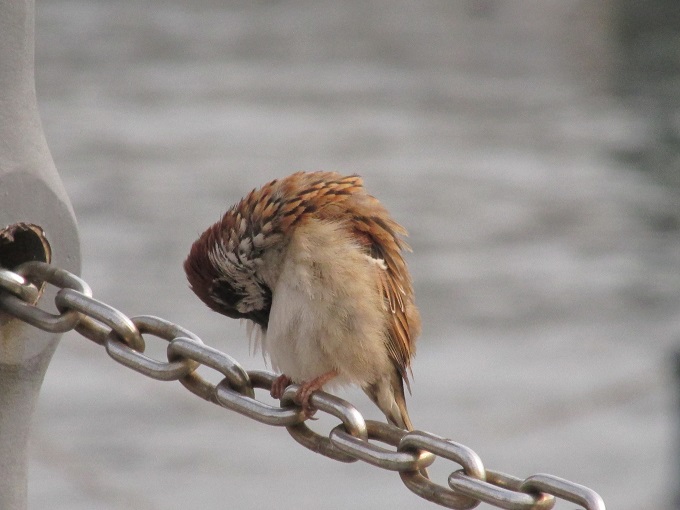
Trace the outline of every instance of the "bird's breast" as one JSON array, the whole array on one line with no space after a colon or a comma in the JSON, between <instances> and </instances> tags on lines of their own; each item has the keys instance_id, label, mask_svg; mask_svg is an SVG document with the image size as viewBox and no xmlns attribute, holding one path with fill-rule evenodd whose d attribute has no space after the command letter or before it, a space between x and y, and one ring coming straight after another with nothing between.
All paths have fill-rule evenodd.
<instances>
[{"instance_id":1,"label":"bird's breast","mask_svg":"<svg viewBox=\"0 0 680 510\"><path fill-rule=\"evenodd\" d=\"M264 347L274 367L298 382L313 378L331 370L339 371L341 379L361 384L374 378L390 364L385 346L386 334L386 315L378 285L377 271L383 270L342 230L342 226L316 220L298 229L290 241L281 266L281 272L274 287L268 328Z\"/></svg>"}]
</instances>

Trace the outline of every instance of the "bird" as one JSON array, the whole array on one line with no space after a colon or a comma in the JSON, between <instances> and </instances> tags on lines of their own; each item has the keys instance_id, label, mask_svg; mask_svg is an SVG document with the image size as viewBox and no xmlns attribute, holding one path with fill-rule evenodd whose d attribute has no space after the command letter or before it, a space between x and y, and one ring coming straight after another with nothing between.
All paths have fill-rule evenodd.
<instances>
[{"instance_id":1,"label":"bird","mask_svg":"<svg viewBox=\"0 0 680 510\"><path fill-rule=\"evenodd\" d=\"M415 302L412 280L403 256L410 248L405 239L407 232L375 197L366 193L361 176L322 171L294 173L284 178L276 179L251 192L230 208L192 244L184 268L191 291L212 310L231 318L245 319L260 341L261 347L272 367L280 373L271 387L271 397L280 398L289 383L300 384L294 399L310 418L315 412L310 403L312 393L328 386L353 384L359 386L384 414L389 423L410 431L414 429L406 406L404 384L410 393L411 362L415 352L415 342L421 331L421 317Z\"/></svg>"}]
</instances>

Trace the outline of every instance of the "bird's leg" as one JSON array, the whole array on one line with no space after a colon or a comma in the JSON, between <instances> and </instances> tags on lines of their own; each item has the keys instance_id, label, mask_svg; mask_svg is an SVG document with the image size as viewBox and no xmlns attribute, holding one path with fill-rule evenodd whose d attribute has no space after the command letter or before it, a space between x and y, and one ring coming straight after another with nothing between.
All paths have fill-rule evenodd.
<instances>
[{"instance_id":1,"label":"bird's leg","mask_svg":"<svg viewBox=\"0 0 680 510\"><path fill-rule=\"evenodd\" d=\"M309 401L313 392L320 390L329 381L338 376L338 372L334 369L319 376L302 383L296 395L296 403L302 407L307 418L312 417L316 410L313 409Z\"/></svg>"},{"instance_id":2,"label":"bird's leg","mask_svg":"<svg viewBox=\"0 0 680 510\"><path fill-rule=\"evenodd\" d=\"M284 392L287 386L291 384L292 380L284 374L282 374L276 378L272 385L270 392L271 396L276 399L280 399Z\"/></svg>"}]
</instances>

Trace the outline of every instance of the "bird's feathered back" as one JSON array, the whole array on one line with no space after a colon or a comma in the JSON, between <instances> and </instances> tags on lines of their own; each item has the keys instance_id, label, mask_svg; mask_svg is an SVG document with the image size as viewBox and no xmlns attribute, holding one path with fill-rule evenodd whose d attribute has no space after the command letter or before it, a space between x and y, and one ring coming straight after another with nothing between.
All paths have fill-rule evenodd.
<instances>
[{"instance_id":1,"label":"bird's feathered back","mask_svg":"<svg viewBox=\"0 0 680 510\"><path fill-rule=\"evenodd\" d=\"M283 249L287 239L296 227L311 218L339 223L351 231L353 237L368 256L384 261L385 268L378 283L383 292L385 309L389 312L388 352L404 380L408 381L407 370L415 350L414 343L420 331L420 318L413 299L412 283L401 251L409 249L403 238L408 232L393 220L379 201L364 191L362 179L358 175L344 176L331 172L299 172L279 180L275 180L250 193L225 213L222 219L205 231L193 245L184 266L191 287L198 297L212 309L229 317L250 319L266 331L273 292L261 271L264 255L270 250Z\"/></svg>"}]
</instances>

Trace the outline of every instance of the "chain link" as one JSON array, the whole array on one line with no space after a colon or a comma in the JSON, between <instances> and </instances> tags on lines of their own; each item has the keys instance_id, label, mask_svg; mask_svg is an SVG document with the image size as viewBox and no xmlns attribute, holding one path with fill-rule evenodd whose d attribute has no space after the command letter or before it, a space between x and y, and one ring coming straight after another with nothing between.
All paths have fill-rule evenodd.
<instances>
[{"instance_id":1,"label":"chain link","mask_svg":"<svg viewBox=\"0 0 680 510\"><path fill-rule=\"evenodd\" d=\"M301 423L305 419L303 409L297 406L287 407L275 407L264 403L246 395L240 394L226 385L226 379L216 386L215 392L217 404L262 423L274 426L289 426ZM247 373L253 388L260 388L270 390L277 376L271 372L259 371L248 371Z\"/></svg>"},{"instance_id":2,"label":"chain link","mask_svg":"<svg viewBox=\"0 0 680 510\"><path fill-rule=\"evenodd\" d=\"M398 451L412 451L425 450L446 459L452 460L461 465L468 476L481 480L486 480L485 469L479 456L469 448L463 445L424 431L415 430L403 436L397 448ZM451 489L434 483L420 473L412 471L401 471L400 475L404 484L413 492L423 498L454 509L466 509L473 508L478 505L480 500L466 496Z\"/></svg>"},{"instance_id":3,"label":"chain link","mask_svg":"<svg viewBox=\"0 0 680 510\"><path fill-rule=\"evenodd\" d=\"M33 326L45 331L56 333L62 333L74 329L81 317L76 310L62 310L58 315L52 314L24 301L15 294L0 293L0 307L17 318ZM40 262L26 262L13 270L20 278L37 283L38 281L49 283L60 288L58 294L66 292L70 289L74 289L84 296L91 297L92 292L89 286L77 276L65 270L53 267L48 264Z\"/></svg>"},{"instance_id":4,"label":"chain link","mask_svg":"<svg viewBox=\"0 0 680 510\"><path fill-rule=\"evenodd\" d=\"M0 289L4 289L17 296L27 303L34 303L38 301L40 290L34 285L29 283L25 278L18 274L0 267Z\"/></svg>"},{"instance_id":5,"label":"chain link","mask_svg":"<svg viewBox=\"0 0 680 510\"><path fill-rule=\"evenodd\" d=\"M464 470L457 470L450 475L448 481L451 488L458 492L508 510L549 510L555 505L555 497L551 494L539 492L522 492L523 480L506 474L489 470L486 471L486 481L467 475Z\"/></svg>"},{"instance_id":6,"label":"chain link","mask_svg":"<svg viewBox=\"0 0 680 510\"><path fill-rule=\"evenodd\" d=\"M336 448L349 455L373 465L384 469L396 471L419 471L431 465L435 459L435 455L424 450L409 452L392 451L373 444L364 439L353 436L345 431L342 425L338 425L331 431L329 438ZM366 420L367 439L376 440L397 448L400 442L408 432L391 424L370 420Z\"/></svg>"},{"instance_id":7,"label":"chain link","mask_svg":"<svg viewBox=\"0 0 680 510\"><path fill-rule=\"evenodd\" d=\"M348 402L340 398L318 390L310 396L310 403L314 409L327 413L341 419L345 429L351 436L367 441L368 435L365 420L358 410ZM344 453L336 447L329 437L324 437L313 431L303 422L286 427L289 434L300 444L311 450L338 461L350 463L359 459ZM290 385L285 390L281 398L281 406L295 406L294 400L300 385Z\"/></svg>"},{"instance_id":8,"label":"chain link","mask_svg":"<svg viewBox=\"0 0 680 510\"><path fill-rule=\"evenodd\" d=\"M388 424L364 419L357 409L345 400L321 391L311 394L310 403L314 409L339 418L342 423L333 428L327 437L312 431L305 423L305 413L294 401L298 386L293 384L285 390L278 408L255 399L255 388L270 390L277 376L267 371L247 371L235 360L226 354L204 344L198 336L178 325L161 318L144 315L130 318L111 306L93 298L91 289L84 281L69 272L41 262L28 262L12 270L0 269L0 310L42 330L61 333L74 329L85 337L104 347L111 358L119 363L151 378L164 381L179 380L188 390L206 400L268 425L284 426L295 440L310 450L343 462L363 461L380 468L399 472L404 484L418 496L442 506L454 509L472 509L481 502L509 510L549 510L558 498L576 504L586 510L606 510L602 498L591 489L552 475L538 474L522 479L486 469L478 455L466 446L424 431L416 430L408 432ZM451 460L463 468L450 473L447 488L430 480L422 473L438 457ZM54 298L59 315L48 313L32 303L38 299L38 289L45 282L60 288ZM152 359L144 354L145 342L143 335L152 335L167 341L167 361ZM212 384L196 372L200 365L216 371L224 377L218 384ZM370 441L378 441L397 449L392 451Z\"/></svg>"}]
</instances>

